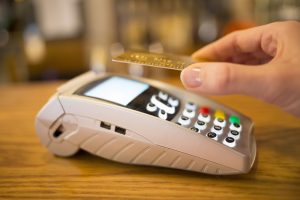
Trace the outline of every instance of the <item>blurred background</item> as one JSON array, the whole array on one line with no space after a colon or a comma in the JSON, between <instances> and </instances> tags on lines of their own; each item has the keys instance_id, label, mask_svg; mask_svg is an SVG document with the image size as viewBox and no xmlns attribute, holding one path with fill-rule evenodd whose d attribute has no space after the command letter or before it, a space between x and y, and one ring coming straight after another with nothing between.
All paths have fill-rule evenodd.
<instances>
[{"instance_id":1,"label":"blurred background","mask_svg":"<svg viewBox=\"0 0 300 200\"><path fill-rule=\"evenodd\" d=\"M300 19L300 0L294 0L0 0L0 84L31 81L66 79L71 78L90 69L97 71L104 71L129 74L160 79L171 76L179 76L179 72L132 65L119 64L111 62L111 58L129 49L174 53L189 55L194 51L230 32L280 20Z\"/></svg>"}]
</instances>

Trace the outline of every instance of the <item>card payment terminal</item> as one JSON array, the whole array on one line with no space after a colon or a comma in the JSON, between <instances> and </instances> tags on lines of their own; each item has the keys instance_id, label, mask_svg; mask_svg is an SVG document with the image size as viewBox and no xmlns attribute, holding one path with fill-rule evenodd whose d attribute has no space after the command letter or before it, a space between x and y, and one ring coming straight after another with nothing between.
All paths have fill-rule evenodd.
<instances>
[{"instance_id":1,"label":"card payment terminal","mask_svg":"<svg viewBox=\"0 0 300 200\"><path fill-rule=\"evenodd\" d=\"M88 72L73 79L61 86L40 111L36 118L36 129L41 142L45 146L54 154L60 156L71 156L81 149L107 159L128 164L147 165L173 168L212 174L239 174L249 172L254 162L256 155L256 143L252 134L253 124L249 118L225 106L208 99L164 83L148 79L109 74L96 74L92 72Z\"/></svg>"}]
</instances>

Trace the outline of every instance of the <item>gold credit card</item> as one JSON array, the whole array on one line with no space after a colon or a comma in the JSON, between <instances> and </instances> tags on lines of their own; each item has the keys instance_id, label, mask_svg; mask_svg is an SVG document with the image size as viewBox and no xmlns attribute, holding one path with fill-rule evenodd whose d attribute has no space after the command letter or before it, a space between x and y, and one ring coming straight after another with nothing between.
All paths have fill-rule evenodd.
<instances>
[{"instance_id":1,"label":"gold credit card","mask_svg":"<svg viewBox=\"0 0 300 200\"><path fill-rule=\"evenodd\" d=\"M196 62L194 61L193 61L191 57L185 56L181 56L169 54L152 53L148 52L141 52L129 51L112 59L112 61L124 63L131 63L143 65L148 66L178 70L182 70L186 67Z\"/></svg>"}]
</instances>

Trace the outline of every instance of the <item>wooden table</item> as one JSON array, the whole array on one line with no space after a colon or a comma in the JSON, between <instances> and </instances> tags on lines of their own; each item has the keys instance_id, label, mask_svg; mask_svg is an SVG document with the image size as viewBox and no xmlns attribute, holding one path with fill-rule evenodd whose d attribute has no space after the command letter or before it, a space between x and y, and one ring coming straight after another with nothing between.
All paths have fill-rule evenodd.
<instances>
[{"instance_id":1,"label":"wooden table","mask_svg":"<svg viewBox=\"0 0 300 200\"><path fill-rule=\"evenodd\" d=\"M16 198L21 199L66 199L70 198L75 199L165 199L211 199L215 198L230 199L300 199L300 120L285 113L275 107L249 97L236 96L214 97L214 99L235 108L251 117L255 123L255 136L257 141L258 151L257 161L250 174L230 176L215 176L177 170L151 167L126 165L110 161L82 152L70 158L62 158L54 156L40 144L35 132L34 125L35 115L60 83L36 83L4 86L0 86L0 199ZM172 84L180 85L178 80L170 80Z\"/></svg>"}]
</instances>

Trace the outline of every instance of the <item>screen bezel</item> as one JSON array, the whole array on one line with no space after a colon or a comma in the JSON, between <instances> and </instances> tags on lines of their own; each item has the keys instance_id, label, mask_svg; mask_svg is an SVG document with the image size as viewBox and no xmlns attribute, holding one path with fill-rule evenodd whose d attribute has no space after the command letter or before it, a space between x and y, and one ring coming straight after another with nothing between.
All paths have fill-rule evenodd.
<instances>
[{"instance_id":1,"label":"screen bezel","mask_svg":"<svg viewBox=\"0 0 300 200\"><path fill-rule=\"evenodd\" d=\"M147 83L124 76L116 75L110 75L112 76L107 76L103 78L95 80L91 82L84 85L74 92L73 94L82 97L95 99L109 103L123 107L149 114L157 117L157 112L150 112L146 110L146 106L148 102L150 102L151 97L156 94L158 94L160 90L154 87ZM138 83L148 84L149 85L148 89L147 89L134 98L133 100L126 105L119 104L119 103L95 97L89 96L84 95L84 93L96 86L104 82L110 78L112 78L113 77L119 77L134 81ZM178 113L180 106L178 106L174 114L169 116L167 120L172 120L177 113Z\"/></svg>"},{"instance_id":2,"label":"screen bezel","mask_svg":"<svg viewBox=\"0 0 300 200\"><path fill-rule=\"evenodd\" d=\"M146 83L132 79L120 76L110 76L102 79L94 81L77 91L76 93L86 97L90 97L105 101L122 106L126 107L136 98L144 92L149 89L150 85ZM98 92L103 91L100 93Z\"/></svg>"},{"instance_id":3,"label":"screen bezel","mask_svg":"<svg viewBox=\"0 0 300 200\"><path fill-rule=\"evenodd\" d=\"M158 89L155 88L147 83L143 83L143 82L126 77L122 76L106 76L108 77L103 77L105 78L95 80L81 87L73 93L76 95L78 95L84 97L95 99L107 102L124 107L133 108L131 109L137 108L138 105L136 104L142 104L140 103L144 100L150 100L150 97L157 92L158 92ZM126 105L123 105L119 103L112 101L104 99L91 96L84 95L84 93L95 87L113 77L119 77L124 78L129 80L134 81L138 83L148 84L149 86L148 88L137 96L130 102Z\"/></svg>"}]
</instances>

